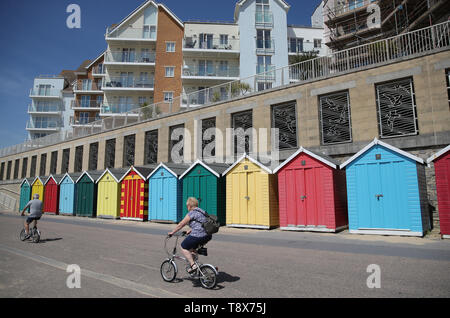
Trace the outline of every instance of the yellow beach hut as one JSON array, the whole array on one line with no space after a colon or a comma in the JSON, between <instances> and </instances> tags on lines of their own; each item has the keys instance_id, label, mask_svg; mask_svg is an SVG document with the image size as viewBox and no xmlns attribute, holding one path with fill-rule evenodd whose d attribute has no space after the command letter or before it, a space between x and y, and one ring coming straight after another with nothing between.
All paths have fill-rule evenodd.
<instances>
[{"instance_id":1,"label":"yellow beach hut","mask_svg":"<svg viewBox=\"0 0 450 318\"><path fill-rule=\"evenodd\" d=\"M100 177L96 181L98 187L97 196L97 218L120 219L121 192L121 184L119 181L122 177L127 171L126 169L106 169Z\"/></svg>"},{"instance_id":2,"label":"yellow beach hut","mask_svg":"<svg viewBox=\"0 0 450 318\"><path fill-rule=\"evenodd\" d=\"M41 179L40 177L36 177L31 185L32 189L31 198L32 200L35 194L39 194L39 201L40 199L43 203L44 201L44 183Z\"/></svg>"},{"instance_id":3,"label":"yellow beach hut","mask_svg":"<svg viewBox=\"0 0 450 318\"><path fill-rule=\"evenodd\" d=\"M277 183L277 178L269 168L249 156L245 154L221 175L226 177L226 225L232 227L239 227L268 229L279 226L279 221Z\"/></svg>"}]
</instances>

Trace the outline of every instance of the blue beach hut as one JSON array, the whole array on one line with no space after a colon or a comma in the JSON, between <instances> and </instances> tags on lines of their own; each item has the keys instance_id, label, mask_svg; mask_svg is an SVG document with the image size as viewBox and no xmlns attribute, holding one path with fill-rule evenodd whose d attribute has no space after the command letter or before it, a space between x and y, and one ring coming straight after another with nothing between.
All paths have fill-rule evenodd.
<instances>
[{"instance_id":1,"label":"blue beach hut","mask_svg":"<svg viewBox=\"0 0 450 318\"><path fill-rule=\"evenodd\" d=\"M60 188L59 201L59 214L64 215L70 215L75 216L76 190L76 181L82 173L76 173L70 174L66 173L62 178L59 183Z\"/></svg>"},{"instance_id":2,"label":"blue beach hut","mask_svg":"<svg viewBox=\"0 0 450 318\"><path fill-rule=\"evenodd\" d=\"M187 165L168 163L160 163L147 178L149 182L149 221L162 222L178 222L182 220L183 206L183 182L179 178L188 167Z\"/></svg>"},{"instance_id":3,"label":"blue beach hut","mask_svg":"<svg viewBox=\"0 0 450 318\"><path fill-rule=\"evenodd\" d=\"M22 211L23 209L30 200L31 198L31 185L33 181L33 179L29 178L24 178L21 184L20 189L20 201L19 210Z\"/></svg>"},{"instance_id":4,"label":"blue beach hut","mask_svg":"<svg viewBox=\"0 0 450 318\"><path fill-rule=\"evenodd\" d=\"M430 229L430 222L428 212L427 196L424 161L420 158L376 139L341 165L341 169L346 169L349 227L350 233L392 235L423 236L426 231Z\"/></svg>"}]
</instances>

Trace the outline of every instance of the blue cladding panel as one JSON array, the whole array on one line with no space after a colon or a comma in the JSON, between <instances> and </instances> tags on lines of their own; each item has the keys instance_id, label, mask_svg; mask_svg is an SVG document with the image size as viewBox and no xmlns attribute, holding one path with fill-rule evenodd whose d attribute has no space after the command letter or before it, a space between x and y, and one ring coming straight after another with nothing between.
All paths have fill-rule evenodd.
<instances>
[{"instance_id":1,"label":"blue cladding panel","mask_svg":"<svg viewBox=\"0 0 450 318\"><path fill-rule=\"evenodd\" d=\"M375 145L347 166L347 182L349 225L350 230L366 229L407 230L415 232L422 232L423 223L419 192L419 183L417 173L416 162L380 145ZM382 155L378 160L377 155Z\"/></svg>"},{"instance_id":2,"label":"blue cladding panel","mask_svg":"<svg viewBox=\"0 0 450 318\"><path fill-rule=\"evenodd\" d=\"M75 213L75 203L76 187L74 183L69 179L71 178L66 177L61 183L60 188L59 209L59 213L62 214L67 214L74 215Z\"/></svg>"}]
</instances>

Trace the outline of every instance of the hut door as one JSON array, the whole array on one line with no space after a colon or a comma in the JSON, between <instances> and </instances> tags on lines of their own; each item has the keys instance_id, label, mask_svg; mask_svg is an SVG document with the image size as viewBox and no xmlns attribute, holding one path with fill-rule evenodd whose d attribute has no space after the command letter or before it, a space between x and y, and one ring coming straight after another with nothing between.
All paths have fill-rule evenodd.
<instances>
[{"instance_id":1,"label":"hut door","mask_svg":"<svg viewBox=\"0 0 450 318\"><path fill-rule=\"evenodd\" d=\"M20 200L20 210L24 210L23 209L29 201L30 199L31 194L30 191L30 187L28 184L24 183L23 187L22 185Z\"/></svg>"},{"instance_id":2,"label":"hut door","mask_svg":"<svg viewBox=\"0 0 450 318\"><path fill-rule=\"evenodd\" d=\"M259 214L259 220L257 217L257 211L256 211L258 195L256 189L260 187L257 182L257 172L249 172L245 174L246 176L246 187L245 187L247 194L245 198L244 198L247 203L246 213L247 215L247 223L243 224L255 225L263 223L262 217L262 213Z\"/></svg>"}]
</instances>

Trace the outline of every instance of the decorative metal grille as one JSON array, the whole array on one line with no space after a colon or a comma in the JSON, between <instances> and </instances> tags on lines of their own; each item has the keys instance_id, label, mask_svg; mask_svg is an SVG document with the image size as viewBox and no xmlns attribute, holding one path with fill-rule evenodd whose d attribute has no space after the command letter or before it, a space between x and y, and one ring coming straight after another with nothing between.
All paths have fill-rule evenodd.
<instances>
[{"instance_id":1,"label":"decorative metal grille","mask_svg":"<svg viewBox=\"0 0 450 318\"><path fill-rule=\"evenodd\" d=\"M22 179L26 177L28 162L28 158L24 158L22 164L22 170L21 177ZM1 172L0 174L2 174Z\"/></svg>"},{"instance_id":2,"label":"decorative metal grille","mask_svg":"<svg viewBox=\"0 0 450 318\"><path fill-rule=\"evenodd\" d=\"M13 161L8 161L7 167L7 171L6 180L10 180L11 176L12 162Z\"/></svg>"},{"instance_id":3,"label":"decorative metal grille","mask_svg":"<svg viewBox=\"0 0 450 318\"><path fill-rule=\"evenodd\" d=\"M124 151L123 166L126 167L130 167L130 166L134 165L135 159L135 135L124 136Z\"/></svg>"},{"instance_id":4,"label":"decorative metal grille","mask_svg":"<svg viewBox=\"0 0 450 318\"><path fill-rule=\"evenodd\" d=\"M157 163L158 147L158 130L152 130L154 131L150 131L146 132L145 137L145 154L144 152L145 160L145 164L153 164Z\"/></svg>"},{"instance_id":5,"label":"decorative metal grille","mask_svg":"<svg viewBox=\"0 0 450 318\"><path fill-rule=\"evenodd\" d=\"M110 169L115 167L115 155L116 141L115 139L111 139L106 141L105 150L105 167Z\"/></svg>"},{"instance_id":6,"label":"decorative metal grille","mask_svg":"<svg viewBox=\"0 0 450 318\"><path fill-rule=\"evenodd\" d=\"M175 161L175 158L172 158L172 151L173 147L181 142L182 142L182 144L181 148L178 152L179 155L182 159L184 156L184 124L174 126L170 127L169 136L169 159L171 162ZM172 135L173 133L178 134L174 131L178 129L183 129L183 133L179 136L178 140L172 140Z\"/></svg>"},{"instance_id":7,"label":"decorative metal grille","mask_svg":"<svg viewBox=\"0 0 450 318\"><path fill-rule=\"evenodd\" d=\"M252 118L252 110L248 111L232 114L232 122L234 146L234 155L236 156L241 155L244 151L248 154L251 150L251 130L246 134L247 129L251 129L253 127Z\"/></svg>"},{"instance_id":8,"label":"decorative metal grille","mask_svg":"<svg viewBox=\"0 0 450 318\"><path fill-rule=\"evenodd\" d=\"M57 167L57 161L58 153L59 152L55 151L51 153L50 171L50 174L54 175L55 173L56 175Z\"/></svg>"},{"instance_id":9,"label":"decorative metal grille","mask_svg":"<svg viewBox=\"0 0 450 318\"><path fill-rule=\"evenodd\" d=\"M19 171L19 167L20 159L16 159L15 162L14 171L14 175L13 179L15 180L18 179Z\"/></svg>"},{"instance_id":10,"label":"decorative metal grille","mask_svg":"<svg viewBox=\"0 0 450 318\"><path fill-rule=\"evenodd\" d=\"M80 172L82 171L83 153L83 146L77 146L75 150L75 158L74 171L76 172Z\"/></svg>"},{"instance_id":11,"label":"decorative metal grille","mask_svg":"<svg viewBox=\"0 0 450 318\"><path fill-rule=\"evenodd\" d=\"M0 175L0 181L3 181L4 177L5 165L4 161L2 164L1 162Z\"/></svg>"},{"instance_id":12,"label":"decorative metal grille","mask_svg":"<svg viewBox=\"0 0 450 318\"><path fill-rule=\"evenodd\" d=\"M42 154L41 157L40 166L39 175L41 176L45 176L46 168L47 154Z\"/></svg>"},{"instance_id":13,"label":"decorative metal grille","mask_svg":"<svg viewBox=\"0 0 450 318\"><path fill-rule=\"evenodd\" d=\"M205 150L206 146L213 144L209 147L213 147L210 152L210 154L213 158L215 155L215 135L212 135L210 139L209 137L211 136L206 136L205 134L208 129L212 128L216 128L216 119L215 117L213 118L203 119L202 122L202 135L201 133L202 139L202 158L209 157L210 157L209 154L205 156Z\"/></svg>"},{"instance_id":14,"label":"decorative metal grille","mask_svg":"<svg viewBox=\"0 0 450 318\"><path fill-rule=\"evenodd\" d=\"M322 144L332 144L350 142L352 141L351 120L349 97L348 92L340 92L319 97L319 106L321 133L321 138Z\"/></svg>"},{"instance_id":15,"label":"decorative metal grille","mask_svg":"<svg viewBox=\"0 0 450 318\"><path fill-rule=\"evenodd\" d=\"M411 135L416 135L418 132L418 125L417 120L415 99L412 79L410 78L387 83L376 85L378 112L378 122L381 137L391 137Z\"/></svg>"},{"instance_id":16,"label":"decorative metal grille","mask_svg":"<svg viewBox=\"0 0 450 318\"><path fill-rule=\"evenodd\" d=\"M30 177L34 178L36 175L37 156L32 156L30 171Z\"/></svg>"},{"instance_id":17,"label":"decorative metal grille","mask_svg":"<svg viewBox=\"0 0 450 318\"><path fill-rule=\"evenodd\" d=\"M297 131L296 108L296 102L290 102L290 103L272 106L272 127L279 130L278 138L279 140L279 149L284 149L297 148Z\"/></svg>"},{"instance_id":18,"label":"decorative metal grille","mask_svg":"<svg viewBox=\"0 0 450 318\"><path fill-rule=\"evenodd\" d=\"M62 174L68 172L69 166L70 153L70 149L64 149L63 152L63 154L61 166L61 172Z\"/></svg>"},{"instance_id":19,"label":"decorative metal grille","mask_svg":"<svg viewBox=\"0 0 450 318\"><path fill-rule=\"evenodd\" d=\"M97 170L98 160L98 151L99 145L97 141L96 143L94 143L90 144L89 153L89 167L88 169L92 171L93 170Z\"/></svg>"}]
</instances>

